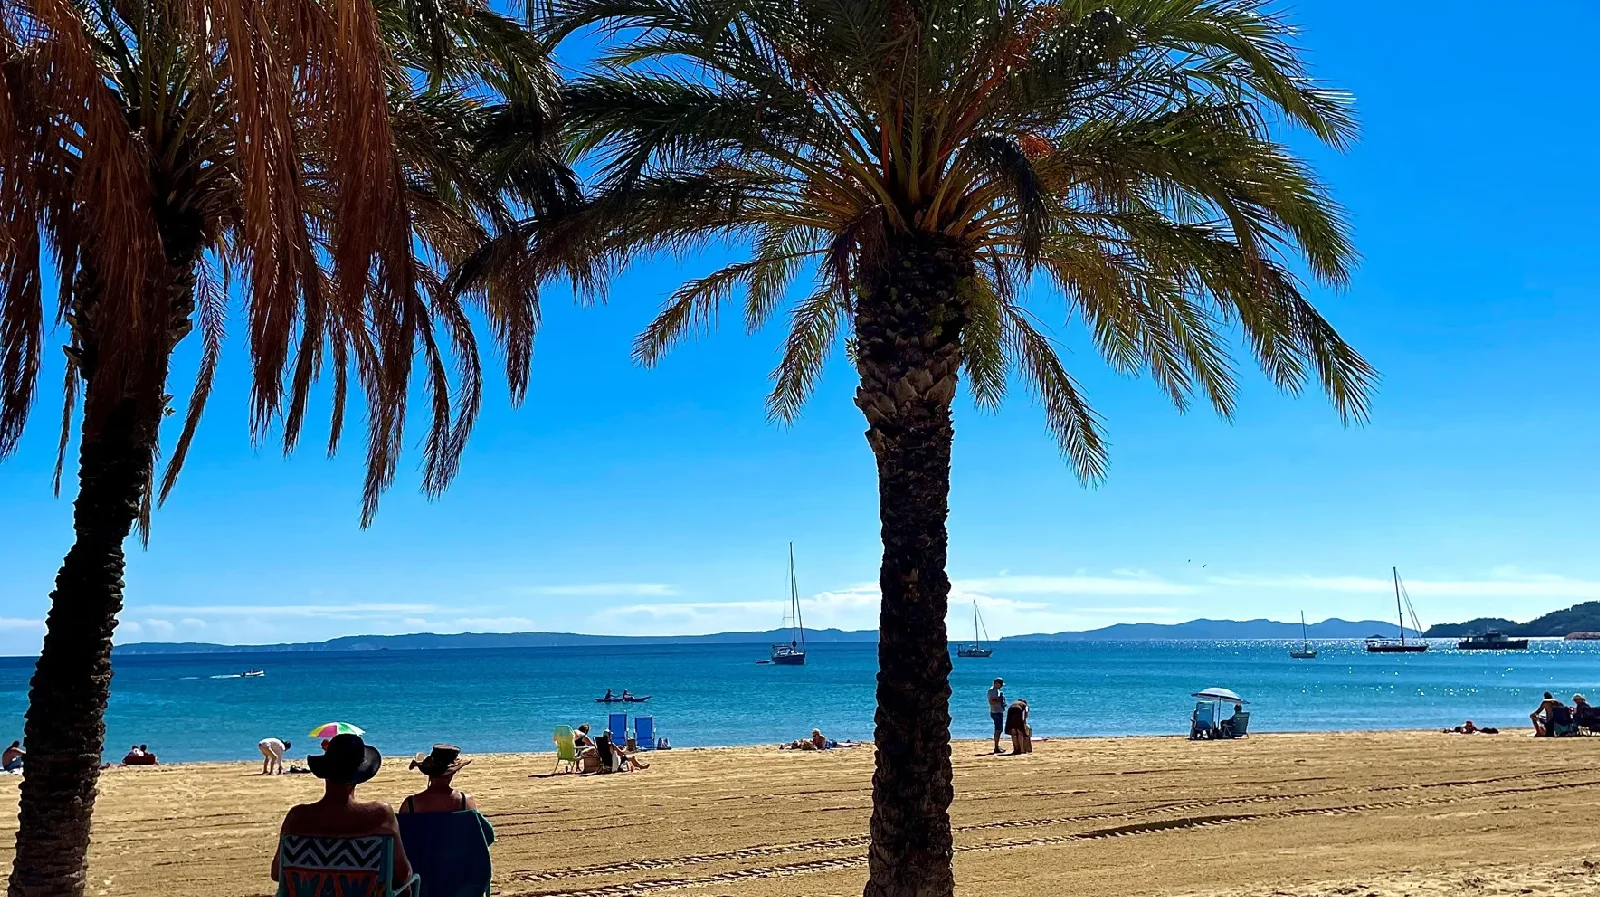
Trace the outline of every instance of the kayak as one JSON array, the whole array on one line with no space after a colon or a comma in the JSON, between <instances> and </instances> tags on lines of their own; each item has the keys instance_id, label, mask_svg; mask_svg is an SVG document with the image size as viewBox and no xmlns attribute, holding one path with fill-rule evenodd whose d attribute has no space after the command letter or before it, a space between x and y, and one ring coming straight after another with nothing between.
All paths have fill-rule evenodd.
<instances>
[{"instance_id":1,"label":"kayak","mask_svg":"<svg viewBox=\"0 0 1600 897\"><path fill-rule=\"evenodd\" d=\"M594 699L596 703L641 703L650 700L650 696L641 696L639 697L630 697L624 698L620 697L606 698L603 697Z\"/></svg>"}]
</instances>

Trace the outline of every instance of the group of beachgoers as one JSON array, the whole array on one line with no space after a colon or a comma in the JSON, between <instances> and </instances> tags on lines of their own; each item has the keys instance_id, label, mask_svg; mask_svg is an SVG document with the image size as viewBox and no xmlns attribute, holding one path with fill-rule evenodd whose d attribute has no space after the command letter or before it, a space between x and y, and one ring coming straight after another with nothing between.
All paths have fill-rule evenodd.
<instances>
[{"instance_id":1,"label":"group of beachgoers","mask_svg":"<svg viewBox=\"0 0 1600 897\"><path fill-rule=\"evenodd\" d=\"M390 842L388 881L398 886L417 878L420 887L411 893L424 895L486 893L489 881L488 847L494 840L494 828L481 814L476 799L454 787L454 777L471 762L455 745L435 744L429 754L417 754L409 766L427 776L427 786L404 799L397 811L385 802L358 800L355 790L376 775L383 761L379 751L354 734L340 734L324 742L324 753L307 758L308 772L324 781L324 794L318 801L292 806L280 827L280 847L271 864L272 879L285 885L280 892L292 896L315 893L327 870L303 860L302 855L322 858L337 853L336 846L378 838ZM301 851L302 843L315 843L316 850ZM404 891L404 887L392 887L390 893Z\"/></svg>"},{"instance_id":2,"label":"group of beachgoers","mask_svg":"<svg viewBox=\"0 0 1600 897\"><path fill-rule=\"evenodd\" d=\"M609 730L591 736L591 725L583 722L573 732L573 741L576 754L576 767L579 774L597 774L623 772L649 768L649 764L640 759L639 750L629 751L625 745L616 743Z\"/></svg>"},{"instance_id":3,"label":"group of beachgoers","mask_svg":"<svg viewBox=\"0 0 1600 897\"><path fill-rule=\"evenodd\" d=\"M121 765L126 766L152 766L159 765L157 755L149 749L147 744L132 745L126 755L122 758Z\"/></svg>"},{"instance_id":4,"label":"group of beachgoers","mask_svg":"<svg viewBox=\"0 0 1600 897\"><path fill-rule=\"evenodd\" d=\"M1546 691L1539 706L1530 716L1536 737L1559 737L1579 734L1580 730L1600 731L1600 710L1590 705L1582 694L1572 694L1572 707L1567 705Z\"/></svg>"},{"instance_id":5,"label":"group of beachgoers","mask_svg":"<svg viewBox=\"0 0 1600 897\"><path fill-rule=\"evenodd\" d=\"M1011 743L1010 755L1032 754L1032 737L1028 702L1024 699L1007 702L1004 692L1005 681L997 677L987 693L988 708L994 725L993 742L993 754L1002 754L1001 741L1002 734L1009 736Z\"/></svg>"}]
</instances>

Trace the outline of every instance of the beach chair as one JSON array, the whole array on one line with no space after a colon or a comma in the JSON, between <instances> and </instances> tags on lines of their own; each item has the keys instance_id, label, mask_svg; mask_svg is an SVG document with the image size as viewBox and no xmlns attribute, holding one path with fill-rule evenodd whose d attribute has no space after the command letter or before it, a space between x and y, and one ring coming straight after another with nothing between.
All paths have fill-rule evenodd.
<instances>
[{"instance_id":1,"label":"beach chair","mask_svg":"<svg viewBox=\"0 0 1600 897\"><path fill-rule=\"evenodd\" d=\"M415 874L398 887L393 884L395 840L390 834L354 838L290 835L281 835L278 852L279 882L277 897L420 897L420 878Z\"/></svg>"},{"instance_id":2,"label":"beach chair","mask_svg":"<svg viewBox=\"0 0 1600 897\"><path fill-rule=\"evenodd\" d=\"M556 763L553 773L561 771L562 764L566 764L569 772L577 772L577 754L574 742L574 733L570 726L558 726L554 731L553 740L556 746Z\"/></svg>"},{"instance_id":3,"label":"beach chair","mask_svg":"<svg viewBox=\"0 0 1600 897\"><path fill-rule=\"evenodd\" d=\"M401 838L409 862L421 880L419 897L488 897L492 873L490 846L494 840L494 828L477 810L463 810L458 812L402 813L398 815Z\"/></svg>"},{"instance_id":4,"label":"beach chair","mask_svg":"<svg viewBox=\"0 0 1600 897\"><path fill-rule=\"evenodd\" d=\"M1222 728L1224 734L1230 738L1246 737L1250 717L1250 713L1242 711L1223 721Z\"/></svg>"},{"instance_id":5,"label":"beach chair","mask_svg":"<svg viewBox=\"0 0 1600 897\"><path fill-rule=\"evenodd\" d=\"M627 736L627 724L628 714L624 712L611 712L608 718L608 730L611 734L613 743L620 744L625 743Z\"/></svg>"},{"instance_id":6,"label":"beach chair","mask_svg":"<svg viewBox=\"0 0 1600 897\"><path fill-rule=\"evenodd\" d=\"M655 745L653 723L653 716L635 716L634 721L635 734L638 748L642 750L653 750Z\"/></svg>"},{"instance_id":7,"label":"beach chair","mask_svg":"<svg viewBox=\"0 0 1600 897\"><path fill-rule=\"evenodd\" d=\"M1188 737L1192 740L1214 737L1216 728L1215 719L1215 705L1210 702L1198 702L1192 714L1191 721L1191 730Z\"/></svg>"}]
</instances>

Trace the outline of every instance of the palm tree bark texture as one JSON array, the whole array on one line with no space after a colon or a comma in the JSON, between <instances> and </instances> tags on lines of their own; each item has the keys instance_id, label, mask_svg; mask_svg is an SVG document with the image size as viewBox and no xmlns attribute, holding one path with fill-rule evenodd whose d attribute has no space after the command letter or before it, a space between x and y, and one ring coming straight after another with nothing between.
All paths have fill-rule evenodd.
<instances>
[{"instance_id":1,"label":"palm tree bark texture","mask_svg":"<svg viewBox=\"0 0 1600 897\"><path fill-rule=\"evenodd\" d=\"M104 714L111 686L111 641L122 606L125 540L147 505L165 400L164 389L171 350L191 329L199 234L186 234L171 242L187 247L169 254L165 276L172 299L168 349L154 354L138 384L120 395L94 388L99 351L93 298L74 303L75 362L86 386L79 460L79 492L73 508L74 542L57 575L41 653L31 682L25 732L28 755L20 793L17 851L8 887L8 897L81 897L86 883L86 858L105 736ZM92 297L95 291L82 289L79 296Z\"/></svg>"},{"instance_id":2,"label":"palm tree bark texture","mask_svg":"<svg viewBox=\"0 0 1600 897\"><path fill-rule=\"evenodd\" d=\"M856 402L868 421L867 437L877 460L883 547L875 741L877 746L867 897L946 897L953 892L953 847L948 812L953 796L949 730L950 662L945 621L950 584L946 572L948 499L953 428L951 408L962 358L961 340L966 318L961 286L975 272L972 258L953 241L938 234L913 233L889 236L877 278L856 304L855 357L860 379Z\"/></svg>"}]
</instances>

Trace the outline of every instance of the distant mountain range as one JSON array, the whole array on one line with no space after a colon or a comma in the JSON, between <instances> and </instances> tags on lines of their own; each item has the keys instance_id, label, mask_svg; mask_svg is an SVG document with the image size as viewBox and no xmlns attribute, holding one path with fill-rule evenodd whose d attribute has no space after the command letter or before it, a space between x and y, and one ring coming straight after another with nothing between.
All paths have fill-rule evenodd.
<instances>
[{"instance_id":1,"label":"distant mountain range","mask_svg":"<svg viewBox=\"0 0 1600 897\"><path fill-rule=\"evenodd\" d=\"M729 632L692 636L615 636L552 632L365 635L340 637L326 641L256 645L228 645L199 642L137 642L115 646L114 653L119 656L250 652L254 653L497 648L605 646L649 644L768 644L789 639L789 629L760 632ZM1090 631L1010 636L1000 641L1081 641L1219 639L1300 639L1300 624L1267 620L1235 621L1201 619L1177 624L1121 623ZM1308 625L1311 639L1343 639L1395 634L1394 624L1375 621L1349 622L1336 618ZM873 643L878 639L876 630L849 631L825 629L806 631L809 643ZM1419 634L1408 629L1408 638Z\"/></svg>"},{"instance_id":2,"label":"distant mountain range","mask_svg":"<svg viewBox=\"0 0 1600 897\"><path fill-rule=\"evenodd\" d=\"M1547 614L1526 623L1518 623L1508 619L1487 617L1454 624L1437 624L1429 628L1425 634L1429 637L1459 638L1492 630L1515 637L1561 637L1573 632L1589 632L1600 631L1600 602L1587 602Z\"/></svg>"},{"instance_id":3,"label":"distant mountain range","mask_svg":"<svg viewBox=\"0 0 1600 897\"><path fill-rule=\"evenodd\" d=\"M616 636L553 632L369 635L347 636L320 642L285 643L262 645L228 645L199 642L140 642L117 645L112 653L118 655L189 654L251 652L265 653L439 649L444 648L479 649L537 647L609 646L623 645L699 643L715 644L788 642L790 630L782 629L763 632L732 632L684 636ZM806 634L808 641L820 643L857 642L877 642L877 631L846 632L836 629L808 630Z\"/></svg>"},{"instance_id":4,"label":"distant mountain range","mask_svg":"<svg viewBox=\"0 0 1600 897\"><path fill-rule=\"evenodd\" d=\"M1090 641L1271 639L1296 640L1301 639L1301 626L1298 622L1286 623L1263 619L1243 621L1198 619L1179 624L1121 623L1089 631L1022 635L1006 637L1002 641ZM1396 624L1371 620L1354 622L1332 618L1321 622L1308 624L1307 633L1311 639L1357 639L1375 635L1391 637L1397 634ZM1407 637L1416 637L1418 632L1406 628Z\"/></svg>"}]
</instances>

